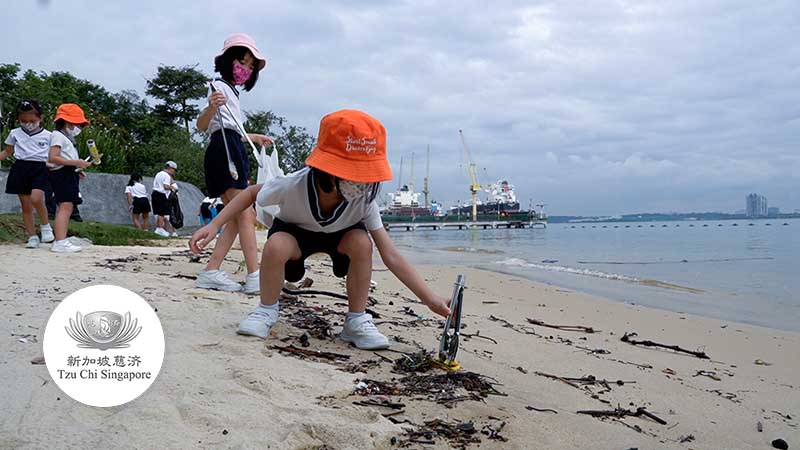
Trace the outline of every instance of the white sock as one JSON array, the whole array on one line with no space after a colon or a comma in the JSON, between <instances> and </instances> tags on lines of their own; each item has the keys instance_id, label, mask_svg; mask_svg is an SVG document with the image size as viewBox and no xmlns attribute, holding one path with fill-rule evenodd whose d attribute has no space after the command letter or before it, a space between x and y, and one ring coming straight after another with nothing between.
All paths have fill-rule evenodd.
<instances>
[{"instance_id":1,"label":"white sock","mask_svg":"<svg viewBox=\"0 0 800 450\"><path fill-rule=\"evenodd\" d=\"M44 224L40 225L40 229L43 230L51 230L52 232L52 228L50 224L48 223L49 224Z\"/></svg>"},{"instance_id":2,"label":"white sock","mask_svg":"<svg viewBox=\"0 0 800 450\"><path fill-rule=\"evenodd\" d=\"M348 312L346 316L346 320L348 321L362 316L366 313L364 312Z\"/></svg>"},{"instance_id":3,"label":"white sock","mask_svg":"<svg viewBox=\"0 0 800 450\"><path fill-rule=\"evenodd\" d=\"M253 272L248 274L247 277L259 277L259 270L257 270Z\"/></svg>"},{"instance_id":4,"label":"white sock","mask_svg":"<svg viewBox=\"0 0 800 450\"><path fill-rule=\"evenodd\" d=\"M266 312L270 312L274 311L275 312L279 312L279 310L280 302L277 302L271 305L266 305L260 302L257 308L258 309L260 309Z\"/></svg>"}]
</instances>

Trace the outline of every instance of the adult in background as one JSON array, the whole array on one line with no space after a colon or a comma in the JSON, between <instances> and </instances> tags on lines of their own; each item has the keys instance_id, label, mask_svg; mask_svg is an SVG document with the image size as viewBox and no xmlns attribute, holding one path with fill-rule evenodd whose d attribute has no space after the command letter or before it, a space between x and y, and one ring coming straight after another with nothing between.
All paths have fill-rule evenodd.
<instances>
[{"instance_id":1,"label":"adult in background","mask_svg":"<svg viewBox=\"0 0 800 450\"><path fill-rule=\"evenodd\" d=\"M156 174L153 183L153 190L151 196L153 213L156 217L156 226L155 233L163 237L176 237L177 234L169 221L169 217L171 212L171 206L169 201L169 197L173 192L177 192L178 188L173 178L178 168L177 164L173 161L167 161L163 170Z\"/></svg>"}]
</instances>

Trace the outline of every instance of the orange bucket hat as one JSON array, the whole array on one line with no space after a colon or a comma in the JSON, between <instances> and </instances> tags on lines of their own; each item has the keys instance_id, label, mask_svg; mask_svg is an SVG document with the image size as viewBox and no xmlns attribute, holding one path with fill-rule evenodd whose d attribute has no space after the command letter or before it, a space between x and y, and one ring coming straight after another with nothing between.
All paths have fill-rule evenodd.
<instances>
[{"instance_id":1,"label":"orange bucket hat","mask_svg":"<svg viewBox=\"0 0 800 450\"><path fill-rule=\"evenodd\" d=\"M54 122L60 119L62 119L71 124L82 126L87 126L91 124L86 118L82 109L76 104L69 103L60 105L57 110L55 115Z\"/></svg>"},{"instance_id":2,"label":"orange bucket hat","mask_svg":"<svg viewBox=\"0 0 800 450\"><path fill-rule=\"evenodd\" d=\"M392 174L386 153L386 132L384 126L376 119L361 111L355 110L341 110L328 114L321 119L317 144L306 161L307 165L321 170L342 179L355 182L370 183L392 180Z\"/></svg>"}]
</instances>

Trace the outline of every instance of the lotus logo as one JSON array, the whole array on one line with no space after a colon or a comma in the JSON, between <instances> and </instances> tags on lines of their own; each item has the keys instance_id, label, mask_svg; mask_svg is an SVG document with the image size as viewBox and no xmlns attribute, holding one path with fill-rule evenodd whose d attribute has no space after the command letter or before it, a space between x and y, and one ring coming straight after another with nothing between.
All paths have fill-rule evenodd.
<instances>
[{"instance_id":1,"label":"lotus logo","mask_svg":"<svg viewBox=\"0 0 800 450\"><path fill-rule=\"evenodd\" d=\"M138 319L131 319L131 315L128 311L124 317L118 313L107 311L95 311L84 316L77 311L75 319L69 319L69 326L65 328L67 332L78 344L79 348L92 348L104 351L109 349L129 347L129 343L139 335L142 327L138 326Z\"/></svg>"}]
</instances>

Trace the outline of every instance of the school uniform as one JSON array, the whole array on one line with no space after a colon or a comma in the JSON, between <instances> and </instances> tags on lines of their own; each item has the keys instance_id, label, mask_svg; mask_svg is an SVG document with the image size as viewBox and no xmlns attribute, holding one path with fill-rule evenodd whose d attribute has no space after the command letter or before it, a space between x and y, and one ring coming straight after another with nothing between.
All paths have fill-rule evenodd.
<instances>
[{"instance_id":1,"label":"school uniform","mask_svg":"<svg viewBox=\"0 0 800 450\"><path fill-rule=\"evenodd\" d=\"M13 147L15 160L9 172L5 191L7 194L30 195L33 189L45 191L50 190L49 175L47 163L50 145L51 132L42 128L35 133L29 134L21 128L15 128L9 132L5 144Z\"/></svg>"},{"instance_id":2,"label":"school uniform","mask_svg":"<svg viewBox=\"0 0 800 450\"><path fill-rule=\"evenodd\" d=\"M132 198L132 213L135 214L151 213L151 207L146 188L142 183L137 182L132 186L126 186L125 191L126 194L131 194Z\"/></svg>"},{"instance_id":3,"label":"school uniform","mask_svg":"<svg viewBox=\"0 0 800 450\"><path fill-rule=\"evenodd\" d=\"M66 166L51 164L50 167L49 179L55 196L56 203L61 203L68 202L77 205L82 204L82 199L80 195L79 184L80 176L74 166ZM73 140L57 129L51 134L50 147L55 146L60 147L60 156L65 159L72 160L80 159L78 151Z\"/></svg>"},{"instance_id":4,"label":"school uniform","mask_svg":"<svg viewBox=\"0 0 800 450\"><path fill-rule=\"evenodd\" d=\"M222 196L227 190L232 188L242 190L247 188L247 182L250 172L249 156L245 149L243 141L244 137L239 130L237 124L243 124L244 120L239 101L239 92L236 87L224 80L218 78L213 81L214 88L224 94L227 101L227 108L219 107L218 112L212 116L207 131L210 135L210 142L204 156L204 168L206 188L211 198ZM228 161L228 152L238 174L236 181L231 177ZM228 149L226 153L225 141L227 141Z\"/></svg>"},{"instance_id":5,"label":"school uniform","mask_svg":"<svg viewBox=\"0 0 800 450\"><path fill-rule=\"evenodd\" d=\"M315 253L327 253L332 259L334 276L343 277L347 274L350 262L349 257L336 251L344 234L354 229L372 231L383 228L378 206L375 200L367 204L363 198L352 202L343 201L330 215L324 215L320 207L314 172L307 167L286 176L275 178L264 184L258 194L256 202L259 206L279 205L280 209L274 219L273 226L269 229L268 236L283 231L295 237L302 252L299 260L287 262L285 266L285 279L292 282L301 280L305 272L304 261L307 257Z\"/></svg>"},{"instance_id":6,"label":"school uniform","mask_svg":"<svg viewBox=\"0 0 800 450\"><path fill-rule=\"evenodd\" d=\"M171 192L163 187L166 185L172 185L173 183L171 175L163 169L154 177L153 190L151 195L152 205L152 210L155 215L162 216L169 216L171 213L171 206L168 199Z\"/></svg>"}]
</instances>

